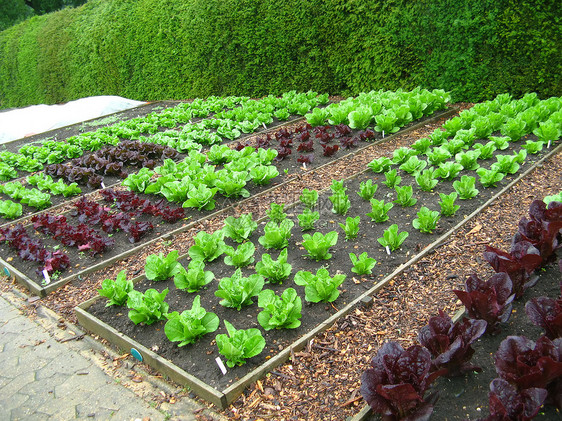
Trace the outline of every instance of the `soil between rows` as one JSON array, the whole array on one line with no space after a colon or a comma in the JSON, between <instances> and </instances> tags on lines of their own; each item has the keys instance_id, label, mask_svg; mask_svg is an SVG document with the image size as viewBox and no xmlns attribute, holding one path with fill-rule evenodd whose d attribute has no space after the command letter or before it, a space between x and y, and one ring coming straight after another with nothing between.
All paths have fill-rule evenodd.
<instances>
[{"instance_id":1,"label":"soil between rows","mask_svg":"<svg viewBox=\"0 0 562 421\"><path fill-rule=\"evenodd\" d=\"M561 293L561 274L556 262L549 265L539 272L540 276L536 285L526 291L522 298L513 303L513 311L507 323L501 325L501 331L496 335L486 334L473 344L475 351L470 363L478 366L483 370L479 373L471 372L461 376L450 378L440 377L428 392L437 391L439 396L432 415L431 420L455 421L474 420L485 417L489 414L488 401L489 386L491 381L498 376L495 369L494 356L499 347L501 342L509 336L524 336L534 341L544 334L543 329L531 323L525 312L525 305L530 299L543 296L558 298ZM558 420L561 414L552 405L545 405L534 419L539 420ZM381 418L372 413L365 421L375 421ZM558 253L558 258L562 258L562 253Z\"/></svg>"},{"instance_id":2,"label":"soil between rows","mask_svg":"<svg viewBox=\"0 0 562 421\"><path fill-rule=\"evenodd\" d=\"M282 286L265 284L278 294L287 287L295 288L303 300L302 323L298 329L265 332L258 324L256 318L260 310L255 301L253 305L239 312L221 306L214 294L220 278L233 275L234 268L222 264L222 257L206 266L206 270L211 270L215 275L215 280L200 292L203 308L216 313L221 321L221 326L215 333L204 337L196 344L180 348L166 339L163 329L165 322L159 322L151 326L135 326L128 318L126 308L105 307L105 300L97 301L88 311L96 317L214 387L223 388L256 367L325 320L346 304L363 293L394 270L474 211L517 175L508 176L494 189L480 189L480 194L472 200L456 200L461 207L455 217L442 218L434 235L420 233L410 225L420 207L425 206L433 210L439 210L440 191L447 194L453 192L452 181L441 181L433 193L422 192L414 186L414 196L419 200L414 207L403 208L397 205L389 212L390 220L377 225L364 215L371 210L370 203L356 195L360 182L370 179L380 185L374 198L389 200L395 199L397 193L382 183L384 175L369 172L362 174L346 183L347 191L352 205L346 216L336 215L331 212L331 203L328 199L329 194L320 195L318 209L321 215L316 227L319 232L338 231L339 237L337 245L331 249L332 256L330 260L317 262L305 257L306 251L301 247L302 235L295 216L303 210L300 206L290 210L289 215L295 222L288 248L289 262L293 267L292 275ZM247 365L229 370L227 376L222 376L214 360L219 354L212 338L218 333L226 333L222 320L228 320L237 328L259 327L267 341L266 348L262 354L249 360ZM297 270L306 270L314 273L321 267L327 267L331 275L337 272L347 274L347 279L340 288L341 294L333 304L309 304L304 302L304 288L296 285L292 280ZM196 295L177 290L171 280L160 282L142 281L134 288L143 292L150 287L161 291L169 287L169 293L166 300L170 305L170 311L182 311L191 307L192 298ZM397 223L400 231L407 230L409 234L401 249L388 255L376 240L392 223ZM378 262L372 276L357 276L351 272L352 265L348 256L350 251L360 255L364 250ZM345 236L337 223L345 223L346 217L362 216L357 240L344 241ZM279 251L264 250L257 240L263 233L263 223L250 239L256 247L255 258L258 262L265 251L277 259ZM416 183L411 176L402 173L403 180L401 185ZM531 156L519 171L524 171L538 156ZM246 275L253 273L252 266L243 270ZM181 262L186 268L188 260ZM516 143L512 148L520 148ZM237 244L228 241L233 247ZM507 150L501 153L512 153Z\"/></svg>"}]
</instances>

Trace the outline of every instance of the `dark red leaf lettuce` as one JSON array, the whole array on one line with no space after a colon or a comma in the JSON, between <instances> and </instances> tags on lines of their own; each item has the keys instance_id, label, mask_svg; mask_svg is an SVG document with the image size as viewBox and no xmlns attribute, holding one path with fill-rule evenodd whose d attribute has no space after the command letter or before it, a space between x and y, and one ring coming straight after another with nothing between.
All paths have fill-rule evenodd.
<instances>
[{"instance_id":1,"label":"dark red leaf lettuce","mask_svg":"<svg viewBox=\"0 0 562 421\"><path fill-rule=\"evenodd\" d=\"M454 290L453 291L461 301L465 307L470 318L477 319L481 319L487 321L487 327L486 331L489 333L497 333L499 330L499 324L507 321L511 315L512 303L514 296L512 292L512 283L509 277L506 273L498 273L493 275L486 281L481 280L476 274L469 276L465 283L465 287L466 291Z\"/></svg>"},{"instance_id":2,"label":"dark red leaf lettuce","mask_svg":"<svg viewBox=\"0 0 562 421\"><path fill-rule=\"evenodd\" d=\"M533 324L544 329L547 337L551 339L562 338L562 294L557 300L549 297L538 297L532 299L526 303L525 310L528 317ZM561 284L561 292L562 290L562 282Z\"/></svg>"},{"instance_id":3,"label":"dark red leaf lettuce","mask_svg":"<svg viewBox=\"0 0 562 421\"><path fill-rule=\"evenodd\" d=\"M428 324L421 329L418 335L418 341L429 350L433 358L432 363L432 370L435 371L442 368L447 370L446 376L457 376L470 371L482 371L479 367L468 363L474 354L474 350L470 345L483 335L486 330L487 324L485 320L470 319L464 318L460 321L453 323L452 319L440 309L439 316L430 317Z\"/></svg>"},{"instance_id":4,"label":"dark red leaf lettuce","mask_svg":"<svg viewBox=\"0 0 562 421\"><path fill-rule=\"evenodd\" d=\"M433 410L433 402L434 396L424 401L424 395L430 384L443 373L441 372L430 373L431 365L431 356L428 350L421 346L415 345L405 350L397 342L386 342L379 350L377 354L371 361L372 368L367 369L362 375L361 394L374 412L381 414L387 419L398 420L428 420Z\"/></svg>"},{"instance_id":5,"label":"dark red leaf lettuce","mask_svg":"<svg viewBox=\"0 0 562 421\"><path fill-rule=\"evenodd\" d=\"M532 419L537 415L547 396L547 390L540 388L531 388L520 391L508 382L500 378L496 378L490 383L489 406L490 416L485 419L485 421L527 421Z\"/></svg>"}]
</instances>

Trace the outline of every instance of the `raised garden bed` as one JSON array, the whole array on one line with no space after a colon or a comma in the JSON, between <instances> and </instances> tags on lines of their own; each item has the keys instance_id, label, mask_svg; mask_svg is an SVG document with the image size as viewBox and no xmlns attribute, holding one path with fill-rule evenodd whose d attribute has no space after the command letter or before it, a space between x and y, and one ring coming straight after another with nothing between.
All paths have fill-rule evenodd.
<instances>
[{"instance_id":1,"label":"raised garden bed","mask_svg":"<svg viewBox=\"0 0 562 421\"><path fill-rule=\"evenodd\" d=\"M226 376L222 376L213 361L217 354L214 346L206 337L186 350L178 349L174 344L167 342L163 332L163 324L150 326L136 326L128 320L126 308L104 308L105 300L93 299L76 310L81 323L90 330L110 340L116 340L122 348L133 347L147 353L146 362L159 368L166 366L164 372L177 381L189 384L196 393L218 405L224 406L231 402L243 389L246 385L260 377L288 358L322 330L354 308L361 300L373 294L408 266L445 241L448 235L490 203L502 192L492 189L485 189L474 199L460 202L462 206L456 218L451 221L440 220L441 237L436 238L416 231L409 227L410 236L400 252L387 254L382 247L373 248L372 241L383 232L373 232L373 227L365 221L360 230L362 234L357 241L343 242L343 234L340 229L340 241L332 250L333 258L325 262L316 262L300 257L305 253L298 243L300 238L298 226L293 227L293 235L289 247L289 263L293 263L293 273L300 269L313 272L327 262L331 273L337 270L349 274L351 266L347 253L353 251L358 254L365 250L379 261L375 277L349 277L342 288L342 295L331 305L325 304L303 305L303 324L296 330L266 332L265 338L268 344L267 351L249 361L246 365L230 371ZM201 292L203 307L218 314L221 320L226 318L239 328L244 322L244 327L256 327L255 317L258 311L253 305L251 312L238 313L218 306L212 289ZM141 291L151 288L162 290L168 287L172 292L168 295L172 310L180 311L191 306L186 304L188 294L181 291L173 291L173 281L159 282L140 281L137 288ZM359 182L374 178L372 173L364 173L349 181L348 186L352 205L348 216L356 216L353 212L363 208L362 199L355 195ZM333 214L326 205L320 209L324 226L318 228L323 232L335 229L345 218ZM395 206L394 219L399 221L410 220L416 215L412 209ZM434 209L437 204L438 196L437 192L420 195L418 206L424 205ZM205 267L215 273L216 278L230 275L229 269L219 262ZM289 286L294 287L303 295L299 288L289 282L272 288L277 292ZM503 180L501 185L513 185L515 176ZM444 182L439 185L448 193L453 189ZM526 163L528 169L517 180L535 167ZM255 244L260 233L255 233L251 239ZM321 196L319 203L327 203L327 196ZM258 247L256 262L264 251ZM168 362L162 363L162 357L173 363L173 371ZM199 364L202 355L207 360L203 365ZM369 208L356 213L365 215ZM380 185L379 195L383 192L385 187ZM277 357L269 358L277 352Z\"/></svg>"}]
</instances>

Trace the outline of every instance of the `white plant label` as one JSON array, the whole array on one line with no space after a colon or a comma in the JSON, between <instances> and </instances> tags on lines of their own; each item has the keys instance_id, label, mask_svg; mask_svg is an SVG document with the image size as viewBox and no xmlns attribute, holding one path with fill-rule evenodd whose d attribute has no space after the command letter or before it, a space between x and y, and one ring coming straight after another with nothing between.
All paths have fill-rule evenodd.
<instances>
[{"instance_id":1,"label":"white plant label","mask_svg":"<svg viewBox=\"0 0 562 421\"><path fill-rule=\"evenodd\" d=\"M385 133L383 129L382 134L383 139L385 137Z\"/></svg>"},{"instance_id":2,"label":"white plant label","mask_svg":"<svg viewBox=\"0 0 562 421\"><path fill-rule=\"evenodd\" d=\"M51 280L48 272L47 269L44 269L42 272L45 280L45 284L47 285L50 284Z\"/></svg>"},{"instance_id":3,"label":"white plant label","mask_svg":"<svg viewBox=\"0 0 562 421\"><path fill-rule=\"evenodd\" d=\"M386 248L386 251L388 255L392 255L391 254L389 247L389 246L384 247Z\"/></svg>"},{"instance_id":4,"label":"white plant label","mask_svg":"<svg viewBox=\"0 0 562 421\"><path fill-rule=\"evenodd\" d=\"M227 370L220 357L216 357L216 359L215 360L221 371L223 375L225 375L227 374Z\"/></svg>"},{"instance_id":5,"label":"white plant label","mask_svg":"<svg viewBox=\"0 0 562 421\"><path fill-rule=\"evenodd\" d=\"M549 149L551 144L551 140L548 141L547 149Z\"/></svg>"},{"instance_id":6,"label":"white plant label","mask_svg":"<svg viewBox=\"0 0 562 421\"><path fill-rule=\"evenodd\" d=\"M103 180L100 184L102 189L105 189L106 188L104 182L103 184Z\"/></svg>"},{"instance_id":7,"label":"white plant label","mask_svg":"<svg viewBox=\"0 0 562 421\"><path fill-rule=\"evenodd\" d=\"M265 130L266 128L267 130L267 127L265 123L262 123Z\"/></svg>"}]
</instances>

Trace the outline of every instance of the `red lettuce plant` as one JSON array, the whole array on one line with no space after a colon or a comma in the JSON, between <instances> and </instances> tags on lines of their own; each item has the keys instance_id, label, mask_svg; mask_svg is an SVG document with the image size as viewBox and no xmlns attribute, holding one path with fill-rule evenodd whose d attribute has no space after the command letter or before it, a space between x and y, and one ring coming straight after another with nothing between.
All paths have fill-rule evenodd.
<instances>
[{"instance_id":1,"label":"red lettuce plant","mask_svg":"<svg viewBox=\"0 0 562 421\"><path fill-rule=\"evenodd\" d=\"M520 298L523 294L525 290L536 284L538 277L532 274L541 264L543 260L538 250L530 243L526 241L522 241L513 245L511 253L508 253L496 248L487 245L484 257L496 272L500 273L504 272L509 276L513 284L513 288L516 298Z\"/></svg>"},{"instance_id":2,"label":"red lettuce plant","mask_svg":"<svg viewBox=\"0 0 562 421\"><path fill-rule=\"evenodd\" d=\"M486 331L489 333L495 333L499 332L499 323L505 322L510 318L512 307L512 302L515 296L512 292L512 283L509 277L506 273L498 273L493 275L486 281L481 280L476 274L469 276L465 283L465 291L453 290L465 307L470 318L477 319L481 319L487 321L487 327Z\"/></svg>"},{"instance_id":3,"label":"red lettuce plant","mask_svg":"<svg viewBox=\"0 0 562 421\"><path fill-rule=\"evenodd\" d=\"M339 150L339 145L333 145L321 144L321 145L323 149L323 155L328 157L333 155L334 154Z\"/></svg>"},{"instance_id":4,"label":"red lettuce plant","mask_svg":"<svg viewBox=\"0 0 562 421\"><path fill-rule=\"evenodd\" d=\"M298 145L297 150L299 152L313 152L314 150L314 144L313 139L311 139L308 141L302 142Z\"/></svg>"},{"instance_id":5,"label":"red lettuce plant","mask_svg":"<svg viewBox=\"0 0 562 421\"><path fill-rule=\"evenodd\" d=\"M456 376L471 371L482 371L479 367L468 363L474 354L474 350L470 345L483 335L486 330L487 324L485 320L470 319L464 318L459 322L453 323L452 319L440 309L439 316L430 317L428 324L421 329L418 335L418 341L429 350L433 358L432 363L432 370L435 371L442 368L447 370L446 376Z\"/></svg>"},{"instance_id":6,"label":"red lettuce plant","mask_svg":"<svg viewBox=\"0 0 562 421\"><path fill-rule=\"evenodd\" d=\"M495 355L495 366L499 377L509 382L521 390L532 388L539 388L546 389L549 393L546 403L552 403L560 409L562 408L562 365L562 338L558 338L552 341L545 336L541 337L535 342L522 336L508 336L500 345Z\"/></svg>"},{"instance_id":7,"label":"red lettuce plant","mask_svg":"<svg viewBox=\"0 0 562 421\"><path fill-rule=\"evenodd\" d=\"M335 126L334 125L335 135L337 138L341 137L346 136L352 133L352 129L348 126L344 124L340 124Z\"/></svg>"},{"instance_id":8,"label":"red lettuce plant","mask_svg":"<svg viewBox=\"0 0 562 421\"><path fill-rule=\"evenodd\" d=\"M533 324L542 328L546 331L545 335L550 339L562 338L562 281L560 285L561 291L561 295L557 300L549 297L540 297L532 299L526 303L525 310L528 317Z\"/></svg>"},{"instance_id":9,"label":"red lettuce plant","mask_svg":"<svg viewBox=\"0 0 562 421\"><path fill-rule=\"evenodd\" d=\"M496 378L490 383L489 404L490 415L483 421L527 421L532 419L537 415L547 396L547 390L540 388L531 388L520 391L514 386L508 382L500 378Z\"/></svg>"},{"instance_id":10,"label":"red lettuce plant","mask_svg":"<svg viewBox=\"0 0 562 421\"><path fill-rule=\"evenodd\" d=\"M379 350L377 354L371 361L371 367L362 374L361 394L374 412L381 414L385 420L428 420L433 410L433 404L436 399L435 393L424 400L425 393L433 381L441 375L443 371L431 372L431 356L428 350L421 346L415 345L405 350L396 342L386 342Z\"/></svg>"}]
</instances>

